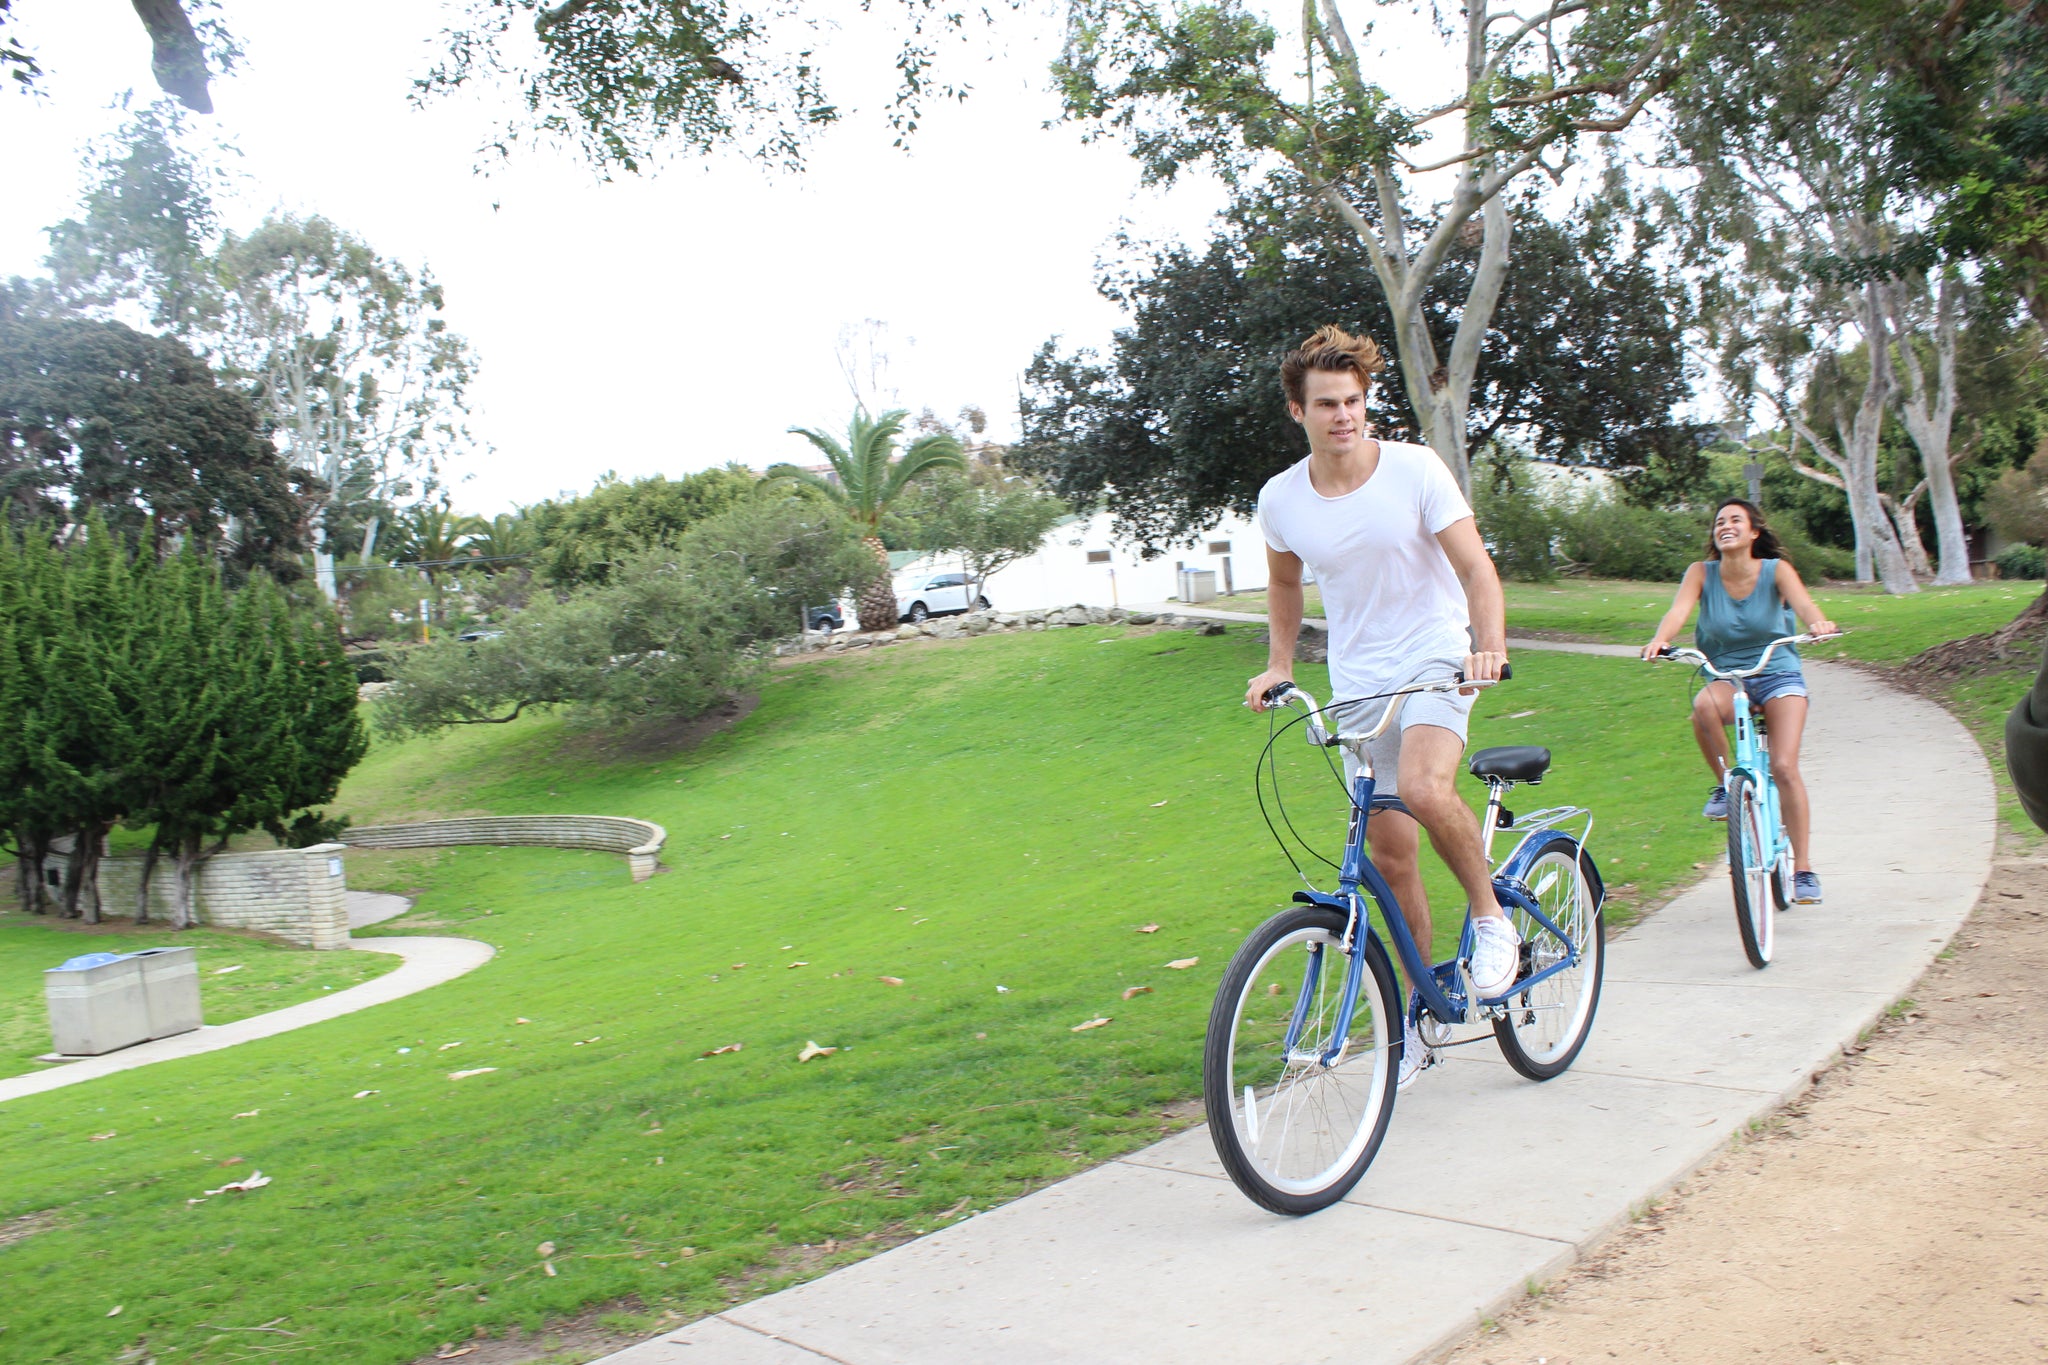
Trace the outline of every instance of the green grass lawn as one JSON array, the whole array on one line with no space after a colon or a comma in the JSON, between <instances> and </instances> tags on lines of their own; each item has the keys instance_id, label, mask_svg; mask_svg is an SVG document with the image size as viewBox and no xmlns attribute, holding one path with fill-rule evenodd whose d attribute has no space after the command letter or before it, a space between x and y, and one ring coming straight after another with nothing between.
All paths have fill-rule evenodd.
<instances>
[{"instance_id":1,"label":"green grass lawn","mask_svg":"<svg viewBox=\"0 0 2048 1365\"><path fill-rule=\"evenodd\" d=\"M189 946L196 949L203 1021L213 1026L284 1007L374 978L396 966L399 959L389 954L316 952L233 931L202 928L181 932L118 921L87 927L9 911L0 913L0 1077L46 1069L33 1059L50 1051L51 1041L42 972L74 956L99 951L129 952L152 947Z\"/></svg>"},{"instance_id":2,"label":"green grass lawn","mask_svg":"<svg viewBox=\"0 0 2048 1365\"><path fill-rule=\"evenodd\" d=\"M1144 1143L1190 1119L1209 997L1232 949L1295 885L1257 816L1249 779L1267 724L1237 704L1264 651L1248 628L1215 637L1096 628L894 649L778 670L752 716L683 753L607 760L550 718L373 750L341 801L362 823L426 811L592 811L649 817L668 827L667 872L637 886L609 854L481 848L352 860L352 879L421 893L415 910L379 932L466 932L501 949L485 968L418 996L276 1038L0 1105L0 1218L34 1217L0 1255L12 1291L0 1314L8 1359L102 1361L143 1345L161 1361L247 1360L256 1324L299 1334L259 1339L324 1362L407 1362L443 1343L609 1305L620 1325L652 1327L663 1310L691 1317L924 1232ZM1681 680L1617 660L1543 654L1478 703L1476 743L1547 742L1558 756L1541 798L1596 808L1595 850L1623 907L1693 879L1722 836L1697 817ZM1328 853L1342 837L1337 795L1315 752L1291 740L1281 754L1295 816ZM275 1183L245 1196L204 1194L257 1168ZM1455 903L1437 874L1440 941L1454 929ZM840 1051L799 1064L808 1041Z\"/></svg>"}]
</instances>

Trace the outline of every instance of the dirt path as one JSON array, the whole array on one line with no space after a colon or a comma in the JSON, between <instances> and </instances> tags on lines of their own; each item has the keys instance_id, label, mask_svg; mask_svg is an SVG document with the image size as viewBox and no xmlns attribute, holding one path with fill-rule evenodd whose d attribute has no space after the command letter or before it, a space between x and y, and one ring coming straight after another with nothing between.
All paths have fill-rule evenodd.
<instances>
[{"instance_id":1,"label":"dirt path","mask_svg":"<svg viewBox=\"0 0 2048 1365\"><path fill-rule=\"evenodd\" d=\"M1706 1167L1588 1262L1443 1358L1455 1365L1590 1365L1594 1362L1940 1362L2048 1361L2048 861L2001 860L1973 916L1896 1014L1795 1106Z\"/></svg>"}]
</instances>

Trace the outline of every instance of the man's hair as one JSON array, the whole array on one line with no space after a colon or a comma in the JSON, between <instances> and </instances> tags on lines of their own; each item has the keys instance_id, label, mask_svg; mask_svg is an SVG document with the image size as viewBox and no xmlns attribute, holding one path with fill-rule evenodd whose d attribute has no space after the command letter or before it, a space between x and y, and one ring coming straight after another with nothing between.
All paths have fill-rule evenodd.
<instances>
[{"instance_id":1,"label":"man's hair","mask_svg":"<svg viewBox=\"0 0 2048 1365\"><path fill-rule=\"evenodd\" d=\"M1386 362L1378 345L1369 338L1351 336L1335 323L1321 327L1284 358L1281 371L1282 388L1289 403L1299 406L1304 405L1304 377L1309 370L1355 373L1362 386L1369 392L1375 375L1385 368Z\"/></svg>"}]
</instances>

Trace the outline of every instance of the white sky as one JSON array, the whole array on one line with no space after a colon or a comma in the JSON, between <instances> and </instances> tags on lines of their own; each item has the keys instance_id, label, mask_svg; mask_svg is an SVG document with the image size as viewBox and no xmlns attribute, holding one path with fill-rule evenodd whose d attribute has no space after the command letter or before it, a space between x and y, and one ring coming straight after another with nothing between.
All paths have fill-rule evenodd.
<instances>
[{"instance_id":1,"label":"white sky","mask_svg":"<svg viewBox=\"0 0 2048 1365\"><path fill-rule=\"evenodd\" d=\"M239 148L240 197L222 205L227 226L247 231L270 209L324 214L386 255L430 268L445 286L450 326L470 339L481 361L471 426L484 447L454 468L458 510L491 513L592 484L600 473L677 475L736 459L758 467L809 453L789 425L842 429L853 404L833 354L841 328L872 317L888 324L891 381L904 406L950 415L967 402L985 407L998 437L1012 433L1020 374L1047 336L1100 347L1121 318L1094 290L1095 265L1122 224L1144 239L1200 238L1223 192L1200 178L1164 194L1138 188L1137 166L1113 139L1086 146L1075 126L1045 127L1059 112L1046 75L1060 25L1048 0L999 14L995 30L946 54L946 75L975 85L965 104L932 106L905 153L875 113L857 114L816 142L803 175L762 170L735 155L671 162L652 173L604 184L567 152L524 151L487 178L473 174L474 150L497 124L491 108L466 98L411 109L408 83L432 64L442 9L416 0L350 0L343 10L279 0L228 0L224 10L248 54L241 74L214 83L215 117L195 120ZM11 194L0 202L0 274L40 274L47 226L75 212L82 144L120 121L111 105L126 89L153 98L146 37L125 0L21 0L14 28L44 63L46 100L0 96L0 128ZM821 52L827 81L844 106L878 108L889 92L891 39L854 18Z\"/></svg>"}]
</instances>

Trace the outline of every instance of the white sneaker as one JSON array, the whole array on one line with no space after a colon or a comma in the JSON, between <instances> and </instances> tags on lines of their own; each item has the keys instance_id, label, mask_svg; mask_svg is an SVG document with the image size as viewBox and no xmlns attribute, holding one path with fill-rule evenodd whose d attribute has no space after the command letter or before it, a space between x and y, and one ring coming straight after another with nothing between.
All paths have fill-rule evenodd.
<instances>
[{"instance_id":1,"label":"white sneaker","mask_svg":"<svg viewBox=\"0 0 2048 1365\"><path fill-rule=\"evenodd\" d=\"M1433 1059L1421 1038L1411 1013L1404 1026L1404 1037L1396 1090L1406 1090Z\"/></svg>"},{"instance_id":2,"label":"white sneaker","mask_svg":"<svg viewBox=\"0 0 2048 1365\"><path fill-rule=\"evenodd\" d=\"M1474 944L1468 965L1473 987L1479 998L1490 998L1502 994L1512 986L1518 974L1520 937L1512 924L1505 915L1474 918Z\"/></svg>"}]
</instances>

